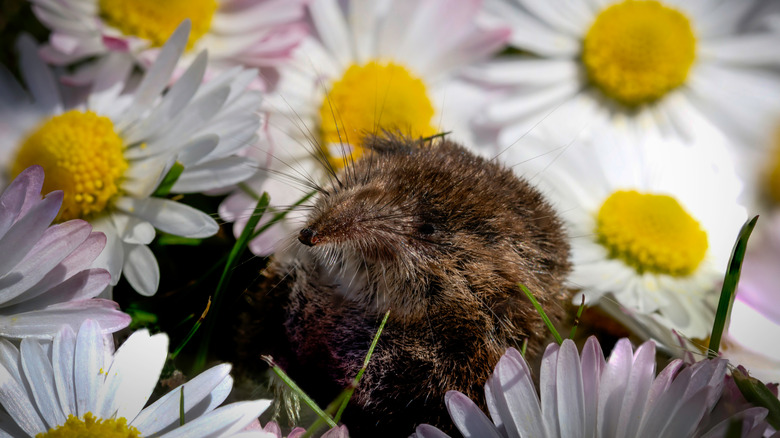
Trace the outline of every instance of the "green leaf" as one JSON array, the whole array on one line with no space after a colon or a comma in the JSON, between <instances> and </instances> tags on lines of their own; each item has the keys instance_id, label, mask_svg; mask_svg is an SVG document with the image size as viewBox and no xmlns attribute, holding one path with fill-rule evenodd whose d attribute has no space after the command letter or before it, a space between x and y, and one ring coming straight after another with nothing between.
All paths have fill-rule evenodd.
<instances>
[{"instance_id":1,"label":"green leaf","mask_svg":"<svg viewBox=\"0 0 780 438\"><path fill-rule=\"evenodd\" d=\"M204 241L204 239L198 238L191 238L164 233L161 233L157 240L157 244L162 246L175 245L198 246Z\"/></svg>"},{"instance_id":2,"label":"green leaf","mask_svg":"<svg viewBox=\"0 0 780 438\"><path fill-rule=\"evenodd\" d=\"M153 196L158 197L162 197L167 196L174 185L184 170L184 166L177 161L168 172L165 176L162 181L153 194Z\"/></svg>"},{"instance_id":3,"label":"green leaf","mask_svg":"<svg viewBox=\"0 0 780 438\"><path fill-rule=\"evenodd\" d=\"M519 284L518 285L532 303L553 335L555 339L558 344L562 344L563 340L549 318L544 311L542 307L535 298L525 285Z\"/></svg>"},{"instance_id":4,"label":"green leaf","mask_svg":"<svg viewBox=\"0 0 780 438\"><path fill-rule=\"evenodd\" d=\"M747 401L756 406L764 407L769 411L766 419L773 428L780 429L780 401L763 382L746 374L738 367L732 371L732 376L738 388Z\"/></svg>"},{"instance_id":5,"label":"green leaf","mask_svg":"<svg viewBox=\"0 0 780 438\"><path fill-rule=\"evenodd\" d=\"M232 248L216 289L212 296L211 302L212 309L211 313L218 316L221 305L223 293L229 282L236 264L246 250L251 236L261 217L268 207L270 200L268 193L263 193L258 201L252 214L238 239ZM204 369L216 318L206 316L204 327L205 332L197 353L194 364L194 369L198 371Z\"/></svg>"},{"instance_id":6,"label":"green leaf","mask_svg":"<svg viewBox=\"0 0 780 438\"><path fill-rule=\"evenodd\" d=\"M742 264L745 254L748 240L758 220L758 216L754 216L743 225L733 248L723 283L718 306L715 317L709 345L708 357L711 358L717 357L723 333L730 318L731 310L740 276Z\"/></svg>"}]
</instances>

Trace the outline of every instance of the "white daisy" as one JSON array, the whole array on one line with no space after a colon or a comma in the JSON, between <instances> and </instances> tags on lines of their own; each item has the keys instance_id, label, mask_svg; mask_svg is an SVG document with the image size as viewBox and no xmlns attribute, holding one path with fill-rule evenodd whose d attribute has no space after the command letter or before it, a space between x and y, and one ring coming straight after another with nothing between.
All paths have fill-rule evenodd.
<instances>
[{"instance_id":1,"label":"white daisy","mask_svg":"<svg viewBox=\"0 0 780 438\"><path fill-rule=\"evenodd\" d=\"M163 396L152 404L143 408L157 383L168 353L168 337L164 334L151 335L145 330L134 332L114 353L112 342L102 335L102 330L94 321L86 320L77 333L66 326L59 331L50 346L33 339L23 339L19 349L7 341L0 340L0 402L8 415L0 417L0 431L13 436L50 437L73 436L98 436L221 437L233 435L255 420L270 404L270 400L238 402L218 408L232 390L229 364L217 365ZM183 409L185 423L180 427L180 413Z\"/></svg>"},{"instance_id":2,"label":"white daisy","mask_svg":"<svg viewBox=\"0 0 780 438\"><path fill-rule=\"evenodd\" d=\"M118 310L116 302L95 298L110 282L110 274L102 269L93 268L92 264L106 244L105 234L93 231L88 222L77 219L50 226L59 211L63 196L62 191L55 191L41 198L41 191L44 181L44 172L40 166L32 166L19 174L0 196L0 299L0 337L19 338L52 338L64 324L76 329L86 319L93 319L99 322L105 333L112 333L129 325L130 317Z\"/></svg>"},{"instance_id":3,"label":"white daisy","mask_svg":"<svg viewBox=\"0 0 780 438\"><path fill-rule=\"evenodd\" d=\"M503 45L508 35L508 29L484 30L475 21L482 0L390 0L385 2L320 0L310 4L311 19L317 36L306 39L296 51L291 64L281 68L277 88L264 104L269 113L267 146L256 151L267 168L248 185L251 190L239 191L229 198L219 211L223 219L236 222L236 233L242 230L256 201L250 191L257 193L268 191L277 210L289 207L324 181L328 174L327 167L338 169L362 154L361 141L364 134L398 131L416 138L449 131L458 139L470 134L456 111L474 111L479 95L454 77L461 67L487 57ZM288 223L252 242L251 249L259 255L274 252L281 234L292 226Z\"/></svg>"},{"instance_id":4,"label":"white daisy","mask_svg":"<svg viewBox=\"0 0 780 438\"><path fill-rule=\"evenodd\" d=\"M719 293L718 282L722 280L737 233L746 218L745 209L736 203L741 186L729 161L710 157L706 154L719 148L684 147L678 143L650 137L640 142L595 127L602 133L589 140L583 132L583 139L563 144L554 152L546 141L530 140L508 151L510 163L520 163L515 170L537 183L557 207L567 225L571 243L573 270L569 278L571 286L580 290L587 303L601 303L608 310L614 310L613 299L621 306L617 313L630 315L635 319L648 316L667 329L674 329L690 338L705 338L712 326ZM669 337L661 337L661 342L670 345ZM579 305L581 297L576 296L574 302Z\"/></svg>"},{"instance_id":5,"label":"white daisy","mask_svg":"<svg viewBox=\"0 0 780 438\"><path fill-rule=\"evenodd\" d=\"M483 110L477 121L480 125L500 129L501 144L505 146L513 143L543 118L563 107L574 106L582 114L610 119L612 127L643 133L653 131L689 139L707 133L715 126L752 146L780 111L780 53L777 49L780 39L780 29L745 30L744 22L749 12L760 4L760 0L591 0L583 1L487 0L485 7L488 16L502 24L509 24L513 31L510 44L527 54L498 60L468 73L475 80L508 88L506 97Z\"/></svg>"},{"instance_id":6,"label":"white daisy","mask_svg":"<svg viewBox=\"0 0 780 438\"><path fill-rule=\"evenodd\" d=\"M653 341L643 343L635 352L626 338L617 342L607 362L597 340L592 336L586 343L580 356L574 343L567 339L562 345L550 344L542 360L538 397L528 364L517 350L510 348L498 363L493 374L485 385L487 404L492 421L467 396L452 390L446 396L446 403L452 419L459 431L467 437L661 437L721 436L732 418L727 418L699 435L697 428L719 399L723 388L727 361L722 359L708 360L685 367L679 359L672 362L656 377L655 348ZM752 433L742 436L761 436L761 430L769 430L764 420L766 409L758 408L737 413L733 418L742 417ZM420 425L416 431L415 438L439 438L448 436L432 426Z\"/></svg>"},{"instance_id":7,"label":"white daisy","mask_svg":"<svg viewBox=\"0 0 780 438\"><path fill-rule=\"evenodd\" d=\"M244 89L257 73L235 69L201 85L207 59L203 52L174 85L165 91L175 65L186 44L189 25L186 21L174 34L136 88L123 94L125 76L130 66L128 62L106 63L88 98L73 105L63 103L54 77L36 54L36 49L29 37L19 39L20 65L30 97L7 75L0 75L0 88L5 96L0 102L0 169L7 178L34 164L42 165L46 173L45 191L64 190L64 198L59 220L82 218L107 236L106 250L100 256L98 265L107 268L115 285L122 272L136 290L145 295L154 294L158 286L159 270L155 257L147 246L155 236L155 228L170 234L196 238L210 236L218 230L218 225L208 214L172 200L152 196L169 170L183 166L184 170L171 189L174 193L198 192L230 186L251 176L257 168L252 160L234 155L237 151L255 141L259 118L256 111L260 103L259 93Z\"/></svg>"},{"instance_id":8,"label":"white daisy","mask_svg":"<svg viewBox=\"0 0 780 438\"><path fill-rule=\"evenodd\" d=\"M93 57L124 56L137 59L147 67L157 58L160 49L184 19L192 20L192 31L187 42L187 51L178 65L188 66L201 50L208 50L211 60L209 67L221 70L239 65L253 67L271 66L288 58L291 51L309 31L302 21L307 0L183 0L161 2L150 0L123 1L101 0L32 0L34 13L51 31L49 43L42 47L41 54L46 61L58 65L67 65ZM80 83L88 83L96 77L96 64L90 64L68 79Z\"/></svg>"}]
</instances>

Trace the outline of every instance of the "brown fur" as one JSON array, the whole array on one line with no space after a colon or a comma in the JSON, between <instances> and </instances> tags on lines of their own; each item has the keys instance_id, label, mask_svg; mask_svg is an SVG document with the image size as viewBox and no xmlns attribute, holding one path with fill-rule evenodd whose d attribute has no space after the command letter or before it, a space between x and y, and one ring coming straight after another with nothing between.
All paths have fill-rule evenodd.
<instances>
[{"instance_id":1,"label":"brown fur","mask_svg":"<svg viewBox=\"0 0 780 438\"><path fill-rule=\"evenodd\" d=\"M563 280L569 270L568 245L560 220L539 192L504 167L477 157L450 141L418 143L400 138L370 139L372 154L344 170L316 202L301 239L313 247L298 245L293 254L281 256L268 268L267 279L276 287L263 287L254 295L247 323L276 326L283 341L271 353L304 390L325 406L356 376L384 312L392 312L366 372L343 419L354 436L408 436L417 424L430 423L451 431L443 395L449 390L460 390L484 407L483 384L508 346L519 347L527 338L529 356L540 355L549 333L542 320L517 285L526 284L554 321L562 316L561 302L566 298ZM268 344L270 327L257 327L265 331L261 338L246 339L258 348ZM243 334L252 337L251 327Z\"/></svg>"}]
</instances>

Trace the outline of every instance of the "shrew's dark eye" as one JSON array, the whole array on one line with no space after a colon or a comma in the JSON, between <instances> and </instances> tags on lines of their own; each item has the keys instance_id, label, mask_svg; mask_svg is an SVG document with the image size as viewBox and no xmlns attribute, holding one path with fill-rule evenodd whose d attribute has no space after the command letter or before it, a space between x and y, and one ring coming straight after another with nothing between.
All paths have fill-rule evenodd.
<instances>
[{"instance_id":1,"label":"shrew's dark eye","mask_svg":"<svg viewBox=\"0 0 780 438\"><path fill-rule=\"evenodd\" d=\"M435 232L435 228L433 224L427 223L421 224L418 228L419 233L426 235L430 235L434 233Z\"/></svg>"}]
</instances>

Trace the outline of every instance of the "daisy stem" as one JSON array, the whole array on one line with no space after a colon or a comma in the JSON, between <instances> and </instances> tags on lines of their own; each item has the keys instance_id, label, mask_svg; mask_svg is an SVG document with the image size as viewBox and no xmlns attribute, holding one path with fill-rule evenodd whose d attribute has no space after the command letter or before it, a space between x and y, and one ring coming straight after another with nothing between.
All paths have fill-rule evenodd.
<instances>
[{"instance_id":1,"label":"daisy stem","mask_svg":"<svg viewBox=\"0 0 780 438\"><path fill-rule=\"evenodd\" d=\"M185 424L184 395L184 386L182 386L180 391L179 410L179 418L180 426L183 426Z\"/></svg>"},{"instance_id":2,"label":"daisy stem","mask_svg":"<svg viewBox=\"0 0 780 438\"><path fill-rule=\"evenodd\" d=\"M202 341L199 346L197 354L193 366L196 371L202 370L205 366L210 345L210 340L216 321L216 317L219 313L223 292L226 288L231 278L236 263L246 250L252 234L261 217L266 210L270 202L270 197L267 193L263 193L257 203L253 212L239 237L231 250L217 286L212 296L211 301L213 309L212 313L214 316L207 318L205 322L204 333Z\"/></svg>"},{"instance_id":3,"label":"daisy stem","mask_svg":"<svg viewBox=\"0 0 780 438\"><path fill-rule=\"evenodd\" d=\"M558 332L553 325L551 321L544 311L542 307L538 302L533 295L526 286L522 284L517 284L526 295L532 303L553 335L555 339L558 344L562 344L563 340Z\"/></svg>"},{"instance_id":4,"label":"daisy stem","mask_svg":"<svg viewBox=\"0 0 780 438\"><path fill-rule=\"evenodd\" d=\"M324 411L272 360L274 359L270 356L262 356L262 359L268 363L274 373L292 390L300 396L302 401L317 414L320 419L328 424L329 427L332 428L337 426L336 422Z\"/></svg>"},{"instance_id":5,"label":"daisy stem","mask_svg":"<svg viewBox=\"0 0 780 438\"><path fill-rule=\"evenodd\" d=\"M569 340L570 339L574 339L579 322L585 307L585 297L586 296L582 295L582 301L580 306L579 307L574 320L574 323L570 332Z\"/></svg>"},{"instance_id":6,"label":"daisy stem","mask_svg":"<svg viewBox=\"0 0 780 438\"><path fill-rule=\"evenodd\" d=\"M748 240L758 220L758 216L754 216L743 225L738 235L738 238L734 245L726 273L724 279L719 302L715 317L708 350L708 358L712 359L718 356L722 336L730 317L731 310L736 293L736 289L739 281L742 264L745 254Z\"/></svg>"}]
</instances>

